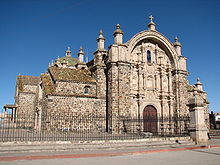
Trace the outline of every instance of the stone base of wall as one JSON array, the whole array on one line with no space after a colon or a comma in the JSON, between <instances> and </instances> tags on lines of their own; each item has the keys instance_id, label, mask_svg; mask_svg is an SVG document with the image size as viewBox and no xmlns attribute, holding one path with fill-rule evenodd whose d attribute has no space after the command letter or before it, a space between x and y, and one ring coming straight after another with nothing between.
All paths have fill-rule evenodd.
<instances>
[{"instance_id":1,"label":"stone base of wall","mask_svg":"<svg viewBox=\"0 0 220 165\"><path fill-rule=\"evenodd\" d=\"M59 130L64 131L66 130L76 132L91 130L105 131L106 119L105 120L106 114L106 102L104 99L86 98L82 98L59 96L50 96L48 99L46 113L44 119L45 121L43 127L48 130Z\"/></svg>"}]
</instances>

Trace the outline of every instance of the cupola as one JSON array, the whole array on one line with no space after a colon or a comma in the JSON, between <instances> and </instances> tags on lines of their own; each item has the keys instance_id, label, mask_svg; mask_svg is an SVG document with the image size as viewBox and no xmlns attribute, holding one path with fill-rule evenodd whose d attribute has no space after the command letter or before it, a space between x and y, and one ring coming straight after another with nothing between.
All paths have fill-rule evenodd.
<instances>
[{"instance_id":1,"label":"cupola","mask_svg":"<svg viewBox=\"0 0 220 165\"><path fill-rule=\"evenodd\" d=\"M82 47L80 47L78 55L78 59L80 63L83 63L84 61L84 53Z\"/></svg>"},{"instance_id":2,"label":"cupola","mask_svg":"<svg viewBox=\"0 0 220 165\"><path fill-rule=\"evenodd\" d=\"M175 42L173 44L179 56L181 56L181 48L182 46L180 42L179 41L178 37L175 37Z\"/></svg>"},{"instance_id":3,"label":"cupola","mask_svg":"<svg viewBox=\"0 0 220 165\"><path fill-rule=\"evenodd\" d=\"M117 24L116 27L116 29L113 34L114 36L114 43L117 44L122 44L123 42L123 32L120 28L120 24Z\"/></svg>"},{"instance_id":4,"label":"cupola","mask_svg":"<svg viewBox=\"0 0 220 165\"><path fill-rule=\"evenodd\" d=\"M203 84L201 83L199 78L197 78L197 83L195 84L196 88L200 91L203 91Z\"/></svg>"},{"instance_id":5,"label":"cupola","mask_svg":"<svg viewBox=\"0 0 220 165\"><path fill-rule=\"evenodd\" d=\"M104 46L105 38L104 38L102 30L100 30L99 35L97 39L98 49L99 51L103 51L104 50Z\"/></svg>"}]
</instances>

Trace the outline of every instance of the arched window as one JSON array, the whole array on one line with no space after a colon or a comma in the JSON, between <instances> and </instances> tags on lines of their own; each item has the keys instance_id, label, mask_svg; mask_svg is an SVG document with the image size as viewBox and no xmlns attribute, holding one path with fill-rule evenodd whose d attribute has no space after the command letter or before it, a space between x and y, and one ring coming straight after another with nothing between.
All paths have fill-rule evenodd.
<instances>
[{"instance_id":1,"label":"arched window","mask_svg":"<svg viewBox=\"0 0 220 165\"><path fill-rule=\"evenodd\" d=\"M147 54L147 63L151 63L151 53L148 49Z\"/></svg>"},{"instance_id":2,"label":"arched window","mask_svg":"<svg viewBox=\"0 0 220 165\"><path fill-rule=\"evenodd\" d=\"M90 92L90 87L89 86L85 86L84 89L84 94L89 94Z\"/></svg>"}]
</instances>

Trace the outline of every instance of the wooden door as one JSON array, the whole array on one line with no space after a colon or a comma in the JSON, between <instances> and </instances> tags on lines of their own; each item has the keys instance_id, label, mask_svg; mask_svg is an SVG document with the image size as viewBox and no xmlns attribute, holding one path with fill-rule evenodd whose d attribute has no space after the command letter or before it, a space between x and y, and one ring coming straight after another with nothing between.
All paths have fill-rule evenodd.
<instances>
[{"instance_id":1,"label":"wooden door","mask_svg":"<svg viewBox=\"0 0 220 165\"><path fill-rule=\"evenodd\" d=\"M153 106L149 105L150 106L146 106L144 109L143 114L143 120L144 132L146 132L157 133L158 129L157 131L157 111Z\"/></svg>"}]
</instances>

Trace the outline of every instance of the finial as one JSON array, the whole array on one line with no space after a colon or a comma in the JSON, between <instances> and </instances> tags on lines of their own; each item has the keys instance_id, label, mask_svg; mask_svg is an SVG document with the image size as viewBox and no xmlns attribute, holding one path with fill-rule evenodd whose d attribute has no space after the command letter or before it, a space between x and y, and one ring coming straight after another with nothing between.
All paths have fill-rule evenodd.
<instances>
[{"instance_id":1,"label":"finial","mask_svg":"<svg viewBox=\"0 0 220 165\"><path fill-rule=\"evenodd\" d=\"M66 52L65 50L66 56L71 56L70 46L69 48L68 46Z\"/></svg>"},{"instance_id":2,"label":"finial","mask_svg":"<svg viewBox=\"0 0 220 165\"><path fill-rule=\"evenodd\" d=\"M50 61L48 65L50 67L51 66Z\"/></svg>"},{"instance_id":3,"label":"finial","mask_svg":"<svg viewBox=\"0 0 220 165\"><path fill-rule=\"evenodd\" d=\"M103 35L103 31L101 29L99 32L99 37L98 35L97 41L100 39L106 40L105 39Z\"/></svg>"},{"instance_id":4,"label":"finial","mask_svg":"<svg viewBox=\"0 0 220 165\"><path fill-rule=\"evenodd\" d=\"M83 50L82 46L80 46L79 53L84 53Z\"/></svg>"},{"instance_id":5,"label":"finial","mask_svg":"<svg viewBox=\"0 0 220 165\"><path fill-rule=\"evenodd\" d=\"M113 34L114 35L119 34L123 34L123 32L120 28L120 24L118 24L116 25L116 29Z\"/></svg>"},{"instance_id":6,"label":"finial","mask_svg":"<svg viewBox=\"0 0 220 165\"><path fill-rule=\"evenodd\" d=\"M203 85L200 81L200 78L197 78L197 83L195 84L198 90L203 91Z\"/></svg>"},{"instance_id":7,"label":"finial","mask_svg":"<svg viewBox=\"0 0 220 165\"><path fill-rule=\"evenodd\" d=\"M178 42L178 37L176 35L175 40L175 42Z\"/></svg>"},{"instance_id":8,"label":"finial","mask_svg":"<svg viewBox=\"0 0 220 165\"><path fill-rule=\"evenodd\" d=\"M175 46L180 46L181 47L182 46L180 42L179 43L179 38L176 36L174 40L175 40L174 45Z\"/></svg>"},{"instance_id":9,"label":"finial","mask_svg":"<svg viewBox=\"0 0 220 165\"><path fill-rule=\"evenodd\" d=\"M201 81L200 83L200 78L197 78L197 83L196 84L202 85Z\"/></svg>"},{"instance_id":10,"label":"finial","mask_svg":"<svg viewBox=\"0 0 220 165\"><path fill-rule=\"evenodd\" d=\"M197 78L197 83L195 84L203 84L200 82L200 78Z\"/></svg>"},{"instance_id":11,"label":"finial","mask_svg":"<svg viewBox=\"0 0 220 165\"><path fill-rule=\"evenodd\" d=\"M101 36L103 34L102 29L101 29L99 33Z\"/></svg>"},{"instance_id":12,"label":"finial","mask_svg":"<svg viewBox=\"0 0 220 165\"><path fill-rule=\"evenodd\" d=\"M116 27L116 29L120 29L120 24L117 24Z\"/></svg>"},{"instance_id":13,"label":"finial","mask_svg":"<svg viewBox=\"0 0 220 165\"><path fill-rule=\"evenodd\" d=\"M156 25L153 21L154 17L151 15L149 16L150 22L148 25L148 30L155 31L156 29Z\"/></svg>"}]
</instances>

